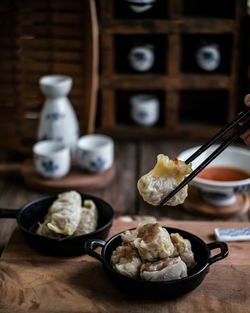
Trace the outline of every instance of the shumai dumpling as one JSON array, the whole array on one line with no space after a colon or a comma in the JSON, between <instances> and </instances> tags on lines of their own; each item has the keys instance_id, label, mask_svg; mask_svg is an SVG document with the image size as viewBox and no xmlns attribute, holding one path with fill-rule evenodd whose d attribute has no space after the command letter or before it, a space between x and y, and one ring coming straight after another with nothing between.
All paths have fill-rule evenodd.
<instances>
[{"instance_id":1,"label":"shumai dumpling","mask_svg":"<svg viewBox=\"0 0 250 313\"><path fill-rule=\"evenodd\" d=\"M83 207L81 209L81 215L79 223L73 235L76 236L82 235L95 231L97 227L98 217L98 212L97 208L95 204L92 200L85 200L84 203Z\"/></svg>"},{"instance_id":2,"label":"shumai dumpling","mask_svg":"<svg viewBox=\"0 0 250 313\"><path fill-rule=\"evenodd\" d=\"M114 269L115 270L121 274L131 278L136 278L138 277L140 272L140 268L142 263L137 251L130 246L128 245L124 245L122 246L118 246L115 251L113 251L111 258L111 263Z\"/></svg>"},{"instance_id":3,"label":"shumai dumpling","mask_svg":"<svg viewBox=\"0 0 250 313\"><path fill-rule=\"evenodd\" d=\"M170 236L174 246L175 252L174 250L173 256L180 256L182 260L186 264L188 269L190 269L196 265L196 262L194 258L194 253L193 253L190 241L188 239L184 239L179 233L171 233Z\"/></svg>"},{"instance_id":4,"label":"shumai dumpling","mask_svg":"<svg viewBox=\"0 0 250 313\"><path fill-rule=\"evenodd\" d=\"M167 258L153 262L149 262L145 263L141 266L140 275L142 279L150 281L168 281L182 278L187 276L187 268L186 264L182 261L180 257L177 257L173 258Z\"/></svg>"},{"instance_id":5,"label":"shumai dumpling","mask_svg":"<svg viewBox=\"0 0 250 313\"><path fill-rule=\"evenodd\" d=\"M170 160L168 156L161 154L157 155L157 162L154 168L148 173L143 176L139 179L137 184L138 190L144 200L150 204L157 206L163 201L165 197L181 183L186 175L192 173L191 164L185 164L185 162L175 159L174 161ZM169 200L164 204L167 205L173 206L182 204L187 196L188 186L186 185Z\"/></svg>"},{"instance_id":6,"label":"shumai dumpling","mask_svg":"<svg viewBox=\"0 0 250 313\"><path fill-rule=\"evenodd\" d=\"M64 235L73 235L79 223L81 215L81 198L80 194L75 191L69 191L71 192L66 192L58 195L58 197L53 203L50 207L48 212L50 216L50 221L47 222L47 227L56 233Z\"/></svg>"},{"instance_id":7,"label":"shumai dumpling","mask_svg":"<svg viewBox=\"0 0 250 313\"><path fill-rule=\"evenodd\" d=\"M138 231L137 237L134 241L134 246L137 248L142 260L154 261L160 258L164 258L168 257L174 253L174 247L169 234L167 230L158 223L150 222L149 223L145 221L140 223L137 227L137 233Z\"/></svg>"},{"instance_id":8,"label":"shumai dumpling","mask_svg":"<svg viewBox=\"0 0 250 313\"><path fill-rule=\"evenodd\" d=\"M129 245L133 248L135 248L134 242L137 237L138 232L137 232L136 228L135 230L128 230L122 233L121 236L121 237L123 244L128 245Z\"/></svg>"}]
</instances>

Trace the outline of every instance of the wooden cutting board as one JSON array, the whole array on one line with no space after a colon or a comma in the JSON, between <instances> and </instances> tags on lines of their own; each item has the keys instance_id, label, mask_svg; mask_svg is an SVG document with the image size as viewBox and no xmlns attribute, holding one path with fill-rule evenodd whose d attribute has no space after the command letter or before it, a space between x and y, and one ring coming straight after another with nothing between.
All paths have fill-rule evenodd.
<instances>
[{"instance_id":1,"label":"wooden cutting board","mask_svg":"<svg viewBox=\"0 0 250 313\"><path fill-rule=\"evenodd\" d=\"M100 173L91 173L84 171L75 163L72 164L71 169L69 173L63 177L58 179L46 179L38 175L35 169L33 162L29 160L22 163L16 163L12 164L10 163L0 164L0 175L10 176L11 175L21 175L26 185L35 190L48 193L56 193L71 190L77 190L85 192L88 191L102 188L108 185L113 179L115 175L116 169L115 162L112 167L105 171Z\"/></svg>"},{"instance_id":2,"label":"wooden cutting board","mask_svg":"<svg viewBox=\"0 0 250 313\"><path fill-rule=\"evenodd\" d=\"M0 312L8 313L17 312L40 312L47 313L82 312L94 313L107 312L132 313L161 312L197 312L201 313L206 312L235 313L250 312L250 242L238 242L228 243L229 253L228 257L211 265L209 273L198 288L176 300L143 300L137 299L136 295L130 296L118 290L111 284L101 263L88 256L84 256L73 258L62 258L48 257L31 250L25 243L19 230L16 230L13 235L0 260ZM207 243L215 240L213 232L215 227L250 227L250 223L228 222L199 222L163 220L159 222L165 226L180 228L191 232L202 238ZM110 232L110 236L123 230L136 226L137 222L128 220L115 220Z\"/></svg>"}]
</instances>

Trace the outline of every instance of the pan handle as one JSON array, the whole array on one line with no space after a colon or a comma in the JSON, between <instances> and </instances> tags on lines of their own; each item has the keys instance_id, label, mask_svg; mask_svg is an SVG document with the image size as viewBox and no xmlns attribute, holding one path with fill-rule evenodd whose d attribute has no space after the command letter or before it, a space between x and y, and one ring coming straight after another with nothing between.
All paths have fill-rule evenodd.
<instances>
[{"instance_id":1,"label":"pan handle","mask_svg":"<svg viewBox=\"0 0 250 313\"><path fill-rule=\"evenodd\" d=\"M89 255L97 259L103 263L105 263L105 259L99 254L93 250L99 246L103 248L106 243L105 241L98 239L89 239L85 242L84 249L85 247L85 252Z\"/></svg>"},{"instance_id":2,"label":"pan handle","mask_svg":"<svg viewBox=\"0 0 250 313\"><path fill-rule=\"evenodd\" d=\"M10 209L0 208L0 218L17 218L18 214L20 211L20 209Z\"/></svg>"},{"instance_id":3,"label":"pan handle","mask_svg":"<svg viewBox=\"0 0 250 313\"><path fill-rule=\"evenodd\" d=\"M226 243L218 241L214 242L207 244L208 248L210 251L217 248L220 248L221 252L218 254L214 255L214 256L209 258L209 264L211 264L222 259L223 259L228 256L229 250L228 252L228 247Z\"/></svg>"}]
</instances>

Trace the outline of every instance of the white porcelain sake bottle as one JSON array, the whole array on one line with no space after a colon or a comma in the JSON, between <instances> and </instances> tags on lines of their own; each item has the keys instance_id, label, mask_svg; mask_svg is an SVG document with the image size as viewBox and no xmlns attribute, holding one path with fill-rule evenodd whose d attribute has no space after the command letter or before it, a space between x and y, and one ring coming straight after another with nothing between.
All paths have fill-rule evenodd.
<instances>
[{"instance_id":1,"label":"white porcelain sake bottle","mask_svg":"<svg viewBox=\"0 0 250 313\"><path fill-rule=\"evenodd\" d=\"M38 132L38 140L52 139L65 144L70 147L72 158L75 156L76 151L76 147L79 136L79 127L76 115L71 103L67 96L70 91L72 87L72 78L64 75L48 75L41 78L39 82L40 87L46 98L46 100L42 109L39 123Z\"/></svg>"}]
</instances>

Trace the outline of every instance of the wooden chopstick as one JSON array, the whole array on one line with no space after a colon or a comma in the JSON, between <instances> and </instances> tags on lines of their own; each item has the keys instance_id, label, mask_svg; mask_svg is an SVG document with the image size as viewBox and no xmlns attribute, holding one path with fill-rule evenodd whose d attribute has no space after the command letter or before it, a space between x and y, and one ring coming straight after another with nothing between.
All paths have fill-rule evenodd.
<instances>
[{"instance_id":1,"label":"wooden chopstick","mask_svg":"<svg viewBox=\"0 0 250 313\"><path fill-rule=\"evenodd\" d=\"M189 175L171 192L164 198L160 204L160 205L164 205L164 203L168 201L171 198L187 184L199 173L211 162L227 147L243 133L248 129L250 128L250 120L243 125L238 127L235 132L222 143L216 150L212 152L210 156L209 156ZM250 114L250 110L248 108L248 114L243 118L245 118ZM195 153L195 157L201 154L204 150L203 151L198 154L198 155ZM189 157L185 162L190 159ZM192 160L194 159L192 154ZM216 135L217 139L219 138ZM242 117L240 121L243 119ZM231 129L232 127L228 128ZM204 145L207 146L207 144Z\"/></svg>"},{"instance_id":2,"label":"wooden chopstick","mask_svg":"<svg viewBox=\"0 0 250 313\"><path fill-rule=\"evenodd\" d=\"M186 160L185 163L188 164L191 162L198 156L202 153L209 147L223 136L230 130L234 127L240 122L247 118L250 114L250 108L248 107L243 111L231 122L227 125L219 132L212 138L206 143L203 145Z\"/></svg>"}]
</instances>

